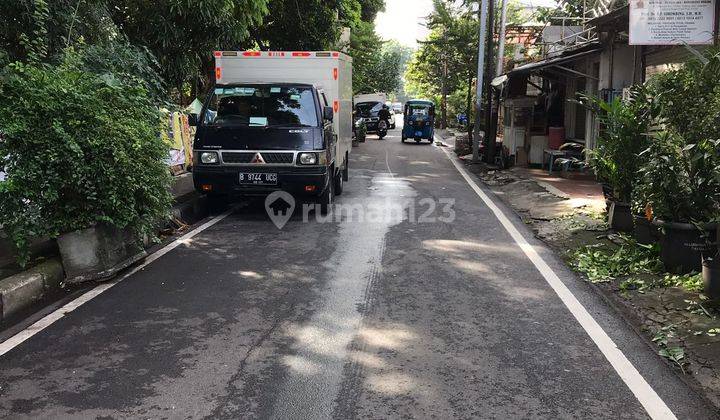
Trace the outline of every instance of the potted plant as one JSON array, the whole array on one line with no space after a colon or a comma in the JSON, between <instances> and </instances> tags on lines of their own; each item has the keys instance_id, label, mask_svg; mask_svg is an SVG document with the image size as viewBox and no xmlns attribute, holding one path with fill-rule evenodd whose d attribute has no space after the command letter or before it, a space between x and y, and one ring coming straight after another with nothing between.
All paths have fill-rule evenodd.
<instances>
[{"instance_id":1,"label":"potted plant","mask_svg":"<svg viewBox=\"0 0 720 420\"><path fill-rule=\"evenodd\" d=\"M32 238L43 236L57 238L67 278L69 282L107 278L145 254L139 240L142 234L152 233L157 223L167 215L171 198L169 190L170 177L165 161L169 150L159 137L160 115L157 106L152 102L142 81L109 73L100 75L86 71L78 56L70 51L60 65L12 64L4 69L0 75L0 125L4 129L0 145L0 165L7 173L5 181L0 184L0 218L3 228L21 251L21 262L26 261L28 244Z\"/></svg>"},{"instance_id":2,"label":"potted plant","mask_svg":"<svg viewBox=\"0 0 720 420\"><path fill-rule=\"evenodd\" d=\"M609 103L599 98L586 96L581 98L581 102L595 112L601 126L595 149L589 152L589 161L597 176L601 180L608 207L608 216L610 227L616 230L628 232L633 230L633 215L631 208L633 189L640 165L640 154L648 145L648 130L651 113L651 109L648 104L644 87L638 86L632 89L630 97L626 100L617 97Z\"/></svg>"},{"instance_id":3,"label":"potted plant","mask_svg":"<svg viewBox=\"0 0 720 420\"><path fill-rule=\"evenodd\" d=\"M654 124L661 130L654 135L649 147L641 155L643 159L639 181L636 187L636 206L650 209L655 225L661 228L661 258L669 270L677 272L700 271L702 255L708 255L712 262L716 261L717 224L720 219L720 139L720 82L716 76L720 71L720 57L716 50L709 50L703 57L690 60L683 68L660 75L650 81L649 86L657 118Z\"/></svg>"}]
</instances>

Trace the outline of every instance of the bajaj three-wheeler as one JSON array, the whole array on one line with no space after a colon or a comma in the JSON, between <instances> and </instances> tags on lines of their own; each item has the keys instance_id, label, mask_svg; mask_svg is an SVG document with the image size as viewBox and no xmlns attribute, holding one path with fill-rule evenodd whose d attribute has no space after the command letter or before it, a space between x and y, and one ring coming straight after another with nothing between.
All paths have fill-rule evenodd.
<instances>
[{"instance_id":1,"label":"bajaj three-wheeler","mask_svg":"<svg viewBox=\"0 0 720 420\"><path fill-rule=\"evenodd\" d=\"M402 133L402 142L408 139L413 139L418 143L424 139L433 143L434 139L434 131L435 107L434 103L428 100L412 100L405 103L404 112L404 125Z\"/></svg>"}]
</instances>

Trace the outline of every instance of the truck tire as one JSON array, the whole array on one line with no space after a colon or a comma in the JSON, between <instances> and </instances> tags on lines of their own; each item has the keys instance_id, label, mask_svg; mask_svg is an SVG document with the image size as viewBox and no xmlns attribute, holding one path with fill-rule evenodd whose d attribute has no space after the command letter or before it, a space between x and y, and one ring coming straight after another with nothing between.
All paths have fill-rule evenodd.
<instances>
[{"instance_id":1,"label":"truck tire","mask_svg":"<svg viewBox=\"0 0 720 420\"><path fill-rule=\"evenodd\" d=\"M350 152L346 153L345 164L345 166L342 173L343 179L345 182L349 181L349 153Z\"/></svg>"},{"instance_id":2,"label":"truck tire","mask_svg":"<svg viewBox=\"0 0 720 420\"><path fill-rule=\"evenodd\" d=\"M334 203L335 191L335 179L331 179L326 188L323 192L318 201L319 205L319 209L322 215L328 214L332 209Z\"/></svg>"},{"instance_id":3,"label":"truck tire","mask_svg":"<svg viewBox=\"0 0 720 420\"><path fill-rule=\"evenodd\" d=\"M338 196L342 195L344 188L344 180L343 171L337 171L337 174L335 175L334 182L334 193L337 197Z\"/></svg>"}]
</instances>

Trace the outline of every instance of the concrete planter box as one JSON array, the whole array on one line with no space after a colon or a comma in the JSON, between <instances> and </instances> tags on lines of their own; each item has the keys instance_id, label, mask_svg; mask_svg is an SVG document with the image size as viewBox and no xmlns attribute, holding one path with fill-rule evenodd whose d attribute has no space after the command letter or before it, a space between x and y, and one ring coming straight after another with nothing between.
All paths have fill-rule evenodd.
<instances>
[{"instance_id":1,"label":"concrete planter box","mask_svg":"<svg viewBox=\"0 0 720 420\"><path fill-rule=\"evenodd\" d=\"M702 256L714 256L717 252L717 224L701 226L702 230L695 225L686 223L674 223L657 220L652 222L661 229L660 243L661 247L661 258L667 270L674 273L700 272L702 268Z\"/></svg>"},{"instance_id":2,"label":"concrete planter box","mask_svg":"<svg viewBox=\"0 0 720 420\"><path fill-rule=\"evenodd\" d=\"M57 240L66 276L66 282L72 284L90 281L98 281L110 279L119 271L133 264L147 255L140 242L129 229L121 229L105 224L100 224L94 227L61 235Z\"/></svg>"},{"instance_id":3,"label":"concrete planter box","mask_svg":"<svg viewBox=\"0 0 720 420\"><path fill-rule=\"evenodd\" d=\"M608 221L611 228L619 232L633 232L634 223L630 204L612 201L610 203L608 217Z\"/></svg>"}]
</instances>

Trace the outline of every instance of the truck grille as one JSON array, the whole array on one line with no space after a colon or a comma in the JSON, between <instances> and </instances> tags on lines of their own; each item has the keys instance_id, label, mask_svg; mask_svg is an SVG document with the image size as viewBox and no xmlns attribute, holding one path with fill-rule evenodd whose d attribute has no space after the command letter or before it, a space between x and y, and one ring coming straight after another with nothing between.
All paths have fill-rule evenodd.
<instances>
[{"instance_id":1,"label":"truck grille","mask_svg":"<svg viewBox=\"0 0 720 420\"><path fill-rule=\"evenodd\" d=\"M266 163L271 164L293 164L294 154L292 153L261 153L262 156Z\"/></svg>"},{"instance_id":2,"label":"truck grille","mask_svg":"<svg viewBox=\"0 0 720 420\"><path fill-rule=\"evenodd\" d=\"M233 164L250 164L257 153L253 152L223 152L222 157L224 163ZM264 153L260 153L266 164L293 164L294 153L286 153L266 152Z\"/></svg>"},{"instance_id":3,"label":"truck grille","mask_svg":"<svg viewBox=\"0 0 720 420\"><path fill-rule=\"evenodd\" d=\"M243 153L231 152L227 152L222 154L223 162L228 163L235 164L250 163L255 155L255 153Z\"/></svg>"}]
</instances>

